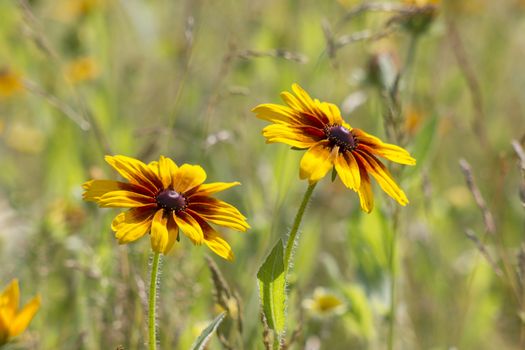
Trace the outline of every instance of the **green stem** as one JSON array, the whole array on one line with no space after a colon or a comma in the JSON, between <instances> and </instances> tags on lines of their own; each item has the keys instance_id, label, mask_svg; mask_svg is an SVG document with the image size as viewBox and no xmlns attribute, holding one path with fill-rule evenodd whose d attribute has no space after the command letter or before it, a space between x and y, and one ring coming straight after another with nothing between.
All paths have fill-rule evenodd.
<instances>
[{"instance_id":1,"label":"green stem","mask_svg":"<svg viewBox=\"0 0 525 350\"><path fill-rule=\"evenodd\" d=\"M389 261L390 277L390 306L389 315L390 313L389 322L388 345L388 350L393 350L394 345L395 321L396 306L395 297L395 274L396 276L395 269L396 245L395 231L393 232L390 244L390 257Z\"/></svg>"},{"instance_id":2,"label":"green stem","mask_svg":"<svg viewBox=\"0 0 525 350\"><path fill-rule=\"evenodd\" d=\"M285 252L284 261L285 269L287 272L291 264L291 258L292 252L295 242L297 238L297 234L308 202L317 183L312 183L314 184L310 184L305 193L300 206L297 213L285 247Z\"/></svg>"},{"instance_id":3,"label":"green stem","mask_svg":"<svg viewBox=\"0 0 525 350\"><path fill-rule=\"evenodd\" d=\"M149 306L148 310L149 314L149 322L148 326L149 334L149 350L156 350L156 344L157 346L156 337L156 318L155 314L156 310L156 304L158 277L160 256L160 252L155 252L153 257L153 261L151 269L150 285L149 294Z\"/></svg>"}]
</instances>

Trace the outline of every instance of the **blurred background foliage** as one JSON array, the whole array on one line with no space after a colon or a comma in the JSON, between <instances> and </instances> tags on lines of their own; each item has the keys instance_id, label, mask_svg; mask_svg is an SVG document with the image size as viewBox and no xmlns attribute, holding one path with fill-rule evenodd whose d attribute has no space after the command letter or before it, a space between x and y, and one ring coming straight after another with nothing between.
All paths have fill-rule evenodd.
<instances>
[{"instance_id":1,"label":"blurred background foliage","mask_svg":"<svg viewBox=\"0 0 525 350\"><path fill-rule=\"evenodd\" d=\"M407 208L398 208L376 188L376 208L369 216L360 211L357 195L327 178L318 187L305 219L291 279L289 300L291 349L385 349L390 312L390 240L396 237L395 349L522 349L525 345L524 233L523 180L515 150L523 146L525 131L525 73L521 66L525 52L525 2L476 0L383 2L291 0L210 1L72 0L0 0L0 280L5 286L12 277L19 277L24 301L38 292L42 295L42 308L14 348L30 349L141 349L146 339L145 305L149 255L149 239L119 247L110 230L110 221L117 211L101 210L81 200L81 183L91 178L113 178L115 173L102 161L105 154L125 154L148 162L163 154L178 162L203 165L210 181L241 181L243 185L220 196L233 203L248 217L252 228L247 234L225 232L237 257L233 264L213 258L241 308L229 320L242 318L242 330L225 321L209 348L256 349L264 348L255 273L278 237L285 235L307 183L298 181L299 152L282 145L266 145L260 133L264 123L255 119L250 111L257 103L279 102L278 94L296 81L317 98L339 104L348 123L408 148L419 161L412 169L392 169L411 201ZM205 257L211 253L183 238L174 253L164 258L159 313L160 341L164 349L189 347L200 331L222 310ZM485 200L487 209L482 213L471 192L477 188ZM463 157L471 165L464 173L457 162ZM415 5L416 12L403 12L396 7ZM473 175L476 187L468 187L465 174Z\"/></svg>"}]
</instances>

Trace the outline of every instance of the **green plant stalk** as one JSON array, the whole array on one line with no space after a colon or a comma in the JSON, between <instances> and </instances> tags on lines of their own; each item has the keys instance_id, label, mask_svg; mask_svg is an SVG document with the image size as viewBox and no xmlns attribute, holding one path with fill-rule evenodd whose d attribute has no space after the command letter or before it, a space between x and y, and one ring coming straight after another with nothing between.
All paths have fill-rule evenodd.
<instances>
[{"instance_id":1,"label":"green plant stalk","mask_svg":"<svg viewBox=\"0 0 525 350\"><path fill-rule=\"evenodd\" d=\"M153 257L153 261L151 271L150 283L149 294L149 305L148 309L149 319L148 327L149 333L149 350L156 350L156 314L155 316L156 309L156 303L158 278L159 266L160 254L159 252L155 252Z\"/></svg>"},{"instance_id":2,"label":"green plant stalk","mask_svg":"<svg viewBox=\"0 0 525 350\"><path fill-rule=\"evenodd\" d=\"M296 239L298 239L297 234L307 205L310 199L317 182L309 185L303 197L301 204L295 217L294 222L287 241L285 249L284 262L285 272L287 273L289 268L291 264L292 252Z\"/></svg>"},{"instance_id":3,"label":"green plant stalk","mask_svg":"<svg viewBox=\"0 0 525 350\"><path fill-rule=\"evenodd\" d=\"M396 228L393 228L390 243L389 265L390 273L390 308L389 312L390 316L389 319L388 342L388 350L393 350L394 346L395 321L396 305L396 292L395 287L396 273L395 269L396 257Z\"/></svg>"}]
</instances>

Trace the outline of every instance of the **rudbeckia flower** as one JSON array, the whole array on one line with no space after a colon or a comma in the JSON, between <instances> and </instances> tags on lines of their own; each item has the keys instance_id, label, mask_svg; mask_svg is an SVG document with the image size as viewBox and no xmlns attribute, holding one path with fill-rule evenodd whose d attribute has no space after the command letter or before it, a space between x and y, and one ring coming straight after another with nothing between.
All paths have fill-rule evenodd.
<instances>
[{"instance_id":1,"label":"rudbeckia flower","mask_svg":"<svg viewBox=\"0 0 525 350\"><path fill-rule=\"evenodd\" d=\"M171 159L161 156L159 160L147 164L129 157L118 155L116 156L106 156L105 160L129 183L107 180L92 180L82 185L85 190L83 198L88 201L94 201L101 207L117 207L130 209L117 215L113 221L111 226L120 244L124 244L137 240L149 232L152 249L156 252L167 254L179 238L179 229L195 244L205 244L218 255L228 260L233 260L233 254L229 245L222 237L208 222L245 232L249 227L244 216L233 206L210 195L240 184L239 182L224 183L220 182L204 184L206 173L200 166L184 164L179 167Z\"/></svg>"},{"instance_id":2,"label":"rudbeckia flower","mask_svg":"<svg viewBox=\"0 0 525 350\"><path fill-rule=\"evenodd\" d=\"M378 156L401 164L414 165L415 161L406 150L398 146L386 143L360 129L353 128L342 119L340 111L336 105L311 98L297 83L291 87L296 96L288 92L282 92L281 96L287 105L267 104L262 104L252 109L258 118L273 122L262 130L268 144L279 142L292 146L297 149L307 150L300 163L300 179L308 179L311 185L323 178L328 172L334 168L344 185L358 193L362 209L369 213L373 208L373 196L371 188L370 174L385 192L403 206L407 204L408 200L405 194L398 186L387 169L377 157Z\"/></svg>"},{"instance_id":3,"label":"rudbeckia flower","mask_svg":"<svg viewBox=\"0 0 525 350\"><path fill-rule=\"evenodd\" d=\"M36 296L19 311L19 289L18 280L14 279L0 295L0 346L4 345L12 338L20 334L27 328L40 306L40 297Z\"/></svg>"}]
</instances>

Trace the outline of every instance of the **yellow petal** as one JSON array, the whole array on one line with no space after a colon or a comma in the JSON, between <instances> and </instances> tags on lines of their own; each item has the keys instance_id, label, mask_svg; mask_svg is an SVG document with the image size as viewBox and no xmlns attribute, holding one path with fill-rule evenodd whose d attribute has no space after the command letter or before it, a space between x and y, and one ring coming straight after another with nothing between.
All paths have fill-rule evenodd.
<instances>
[{"instance_id":1,"label":"yellow petal","mask_svg":"<svg viewBox=\"0 0 525 350\"><path fill-rule=\"evenodd\" d=\"M235 218L244 220L246 217L240 213L240 212L237 208L230 204L221 200L212 197L204 196L199 196L195 195L195 196L190 197L190 203L188 208L199 213L201 211L207 213L217 211L225 215L229 215Z\"/></svg>"},{"instance_id":2,"label":"yellow petal","mask_svg":"<svg viewBox=\"0 0 525 350\"><path fill-rule=\"evenodd\" d=\"M134 192L146 195L155 195L150 189L139 185L129 183L125 183L117 181L107 180L92 180L87 182L82 185L85 191L83 194L83 199L87 201L97 201L100 197L109 192L123 190Z\"/></svg>"},{"instance_id":3,"label":"yellow petal","mask_svg":"<svg viewBox=\"0 0 525 350\"><path fill-rule=\"evenodd\" d=\"M179 228L176 223L175 220L175 213L172 213L168 219L167 230L168 228L168 243L163 254L168 254L172 249L174 245L178 238L179 232Z\"/></svg>"},{"instance_id":4,"label":"yellow petal","mask_svg":"<svg viewBox=\"0 0 525 350\"><path fill-rule=\"evenodd\" d=\"M234 257L232 250L230 246L221 236L217 231L213 229L210 225L203 221L199 221L204 233L204 243L215 253L226 260L233 261Z\"/></svg>"},{"instance_id":5,"label":"yellow petal","mask_svg":"<svg viewBox=\"0 0 525 350\"><path fill-rule=\"evenodd\" d=\"M105 158L106 162L112 166L116 170L126 179L132 183L141 185L150 189L154 192L156 192L161 188L161 183L157 175L149 166L138 160L133 158L120 155L114 156L106 156Z\"/></svg>"},{"instance_id":6,"label":"yellow petal","mask_svg":"<svg viewBox=\"0 0 525 350\"><path fill-rule=\"evenodd\" d=\"M316 101L316 105L320 112L325 115L328 119L330 124L335 124L342 125L344 122L341 116L341 113L338 107L334 104L326 102L321 102L317 100Z\"/></svg>"},{"instance_id":7,"label":"yellow petal","mask_svg":"<svg viewBox=\"0 0 525 350\"><path fill-rule=\"evenodd\" d=\"M317 112L316 105L312 98L310 96L301 86L296 83L292 84L292 90L297 97L297 99L296 99L298 103L302 108L302 109L310 112L314 114L319 114L315 112Z\"/></svg>"},{"instance_id":8,"label":"yellow petal","mask_svg":"<svg viewBox=\"0 0 525 350\"><path fill-rule=\"evenodd\" d=\"M404 206L408 204L408 200L405 194L398 186L393 179L390 173L386 167L372 155L367 154L364 152L360 151L353 154L357 157L360 157L360 160L365 167L368 172L373 176L380 186L388 195L397 201L400 205Z\"/></svg>"},{"instance_id":9,"label":"yellow petal","mask_svg":"<svg viewBox=\"0 0 525 350\"><path fill-rule=\"evenodd\" d=\"M302 158L300 164L300 178L309 180L310 184L316 182L325 176L328 171L333 167L333 155L327 141L320 141L309 149Z\"/></svg>"},{"instance_id":10,"label":"yellow petal","mask_svg":"<svg viewBox=\"0 0 525 350\"><path fill-rule=\"evenodd\" d=\"M360 179L361 177L360 186L358 192L361 207L364 212L370 213L374 206L374 201L370 178L369 177L365 170L360 167Z\"/></svg>"},{"instance_id":11,"label":"yellow petal","mask_svg":"<svg viewBox=\"0 0 525 350\"><path fill-rule=\"evenodd\" d=\"M19 305L19 285L17 279L13 279L10 283L4 290L0 296L0 309L4 315L8 322L13 319L18 309Z\"/></svg>"},{"instance_id":12,"label":"yellow petal","mask_svg":"<svg viewBox=\"0 0 525 350\"><path fill-rule=\"evenodd\" d=\"M359 129L353 129L352 131L357 138L359 143L358 147L370 153L378 155L384 158L397 163L408 165L416 165L416 160L410 156L409 152L404 149L400 147L395 145L382 142L380 139L365 132Z\"/></svg>"},{"instance_id":13,"label":"yellow petal","mask_svg":"<svg viewBox=\"0 0 525 350\"><path fill-rule=\"evenodd\" d=\"M256 117L265 120L276 123L285 123L283 124L296 123L300 124L300 118L295 110L289 107L275 104L262 104L252 109L252 112L256 113Z\"/></svg>"},{"instance_id":14,"label":"yellow petal","mask_svg":"<svg viewBox=\"0 0 525 350\"><path fill-rule=\"evenodd\" d=\"M113 221L111 226L113 231L115 231L115 236L118 240L120 244L125 244L137 240L146 234L151 228L152 219L155 212L154 207L150 208L134 208L119 214Z\"/></svg>"},{"instance_id":15,"label":"yellow petal","mask_svg":"<svg viewBox=\"0 0 525 350\"><path fill-rule=\"evenodd\" d=\"M284 102L292 109L296 111L303 111L304 109L302 105L298 99L292 94L286 91L283 91L280 95ZM311 111L308 112L312 113Z\"/></svg>"},{"instance_id":16,"label":"yellow petal","mask_svg":"<svg viewBox=\"0 0 525 350\"><path fill-rule=\"evenodd\" d=\"M192 213L196 213L200 217L208 221L224 226L233 228L240 231L245 231L250 227L246 221L246 217L241 214L235 207L223 201L214 198L202 196L191 197L188 208Z\"/></svg>"},{"instance_id":17,"label":"yellow petal","mask_svg":"<svg viewBox=\"0 0 525 350\"><path fill-rule=\"evenodd\" d=\"M360 178L359 167L356 161L351 152L342 152L344 153L339 153L335 159L335 168L344 185L347 187L356 191L360 188Z\"/></svg>"},{"instance_id":18,"label":"yellow petal","mask_svg":"<svg viewBox=\"0 0 525 350\"><path fill-rule=\"evenodd\" d=\"M172 179L172 185L174 190L180 193L184 193L193 188L202 184L206 179L206 174L202 167L195 165L183 164L175 173Z\"/></svg>"},{"instance_id":19,"label":"yellow petal","mask_svg":"<svg viewBox=\"0 0 525 350\"><path fill-rule=\"evenodd\" d=\"M8 324L10 324L10 320L5 320L1 312L0 313L0 348L5 344L7 343L9 337L9 333Z\"/></svg>"},{"instance_id":20,"label":"yellow petal","mask_svg":"<svg viewBox=\"0 0 525 350\"><path fill-rule=\"evenodd\" d=\"M186 210L191 213L191 215L195 217L199 217L206 221L208 221L218 225L231 228L240 231L245 232L249 227L245 220L234 216L229 213L225 213L220 211L220 209L215 210L213 209L195 211L191 209Z\"/></svg>"},{"instance_id":21,"label":"yellow petal","mask_svg":"<svg viewBox=\"0 0 525 350\"><path fill-rule=\"evenodd\" d=\"M129 208L145 206L155 203L155 197L150 196L128 191L113 191L105 194L98 199L97 202L100 207L114 207Z\"/></svg>"},{"instance_id":22,"label":"yellow petal","mask_svg":"<svg viewBox=\"0 0 525 350\"><path fill-rule=\"evenodd\" d=\"M40 307L41 299L40 301L40 296L36 296L36 297L26 304L16 316L12 323L10 327L9 333L11 337L15 337L24 331L27 327Z\"/></svg>"},{"instance_id":23,"label":"yellow petal","mask_svg":"<svg viewBox=\"0 0 525 350\"><path fill-rule=\"evenodd\" d=\"M164 253L169 245L169 236L167 226L168 221L168 217L163 209L159 209L155 214L153 218L152 223L150 235L152 250L159 253Z\"/></svg>"},{"instance_id":24,"label":"yellow petal","mask_svg":"<svg viewBox=\"0 0 525 350\"><path fill-rule=\"evenodd\" d=\"M166 189L172 186L172 176L177 172L178 168L174 162L169 158L162 156L161 155L158 164L158 172L163 185L163 188Z\"/></svg>"},{"instance_id":25,"label":"yellow petal","mask_svg":"<svg viewBox=\"0 0 525 350\"><path fill-rule=\"evenodd\" d=\"M234 186L240 185L240 182L233 182L227 183L221 182L217 182L215 183L203 184L198 187L195 191L195 195L203 196L207 196L230 188Z\"/></svg>"},{"instance_id":26,"label":"yellow petal","mask_svg":"<svg viewBox=\"0 0 525 350\"><path fill-rule=\"evenodd\" d=\"M299 128L280 124L271 124L273 125L266 126L263 130L263 135L267 140L268 143L274 143L278 142L287 144L293 147L304 148L308 148L315 144L317 141L315 138L309 135L305 134L305 132Z\"/></svg>"},{"instance_id":27,"label":"yellow petal","mask_svg":"<svg viewBox=\"0 0 525 350\"><path fill-rule=\"evenodd\" d=\"M175 213L177 214L173 216L177 225L190 240L195 244L202 244L204 238L202 229L197 221L189 214L184 211L182 211Z\"/></svg>"}]
</instances>

